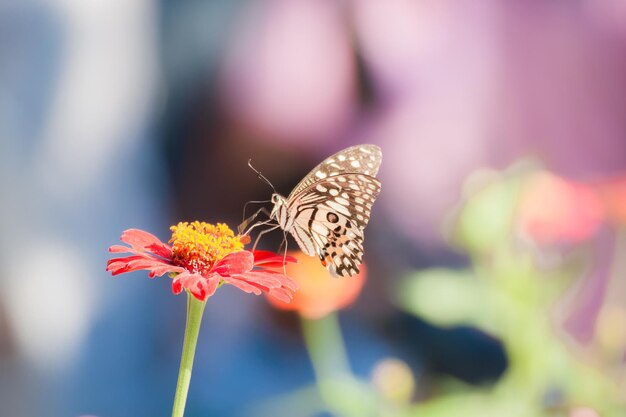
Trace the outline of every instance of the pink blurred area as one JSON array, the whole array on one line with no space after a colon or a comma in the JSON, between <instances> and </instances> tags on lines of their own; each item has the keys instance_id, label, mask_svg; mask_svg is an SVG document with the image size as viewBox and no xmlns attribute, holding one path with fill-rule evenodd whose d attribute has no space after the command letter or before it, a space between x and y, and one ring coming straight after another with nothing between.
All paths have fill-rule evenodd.
<instances>
[{"instance_id":1,"label":"pink blurred area","mask_svg":"<svg viewBox=\"0 0 626 417\"><path fill-rule=\"evenodd\" d=\"M355 63L347 20L341 3L328 1L316 2L272 0L264 3L255 3L247 9L235 24L233 40L226 49L220 85L224 92L224 101L237 122L279 143L295 144L295 139L313 144L331 141L346 129L354 111L356 96Z\"/></svg>"},{"instance_id":2,"label":"pink blurred area","mask_svg":"<svg viewBox=\"0 0 626 417\"><path fill-rule=\"evenodd\" d=\"M548 168L571 178L590 179L623 172L626 161L624 113L626 106L626 58L623 38L591 22L588 9L568 3L515 2L482 1L465 4L449 1L415 2L396 0L381 5L375 2L355 2L357 31L368 68L384 100L369 120L369 127L362 140L380 142L390 163L382 165L386 185L383 201L397 230L424 245L437 245L442 216L458 197L464 179L470 171L483 166L503 168L521 157L538 157Z\"/></svg>"},{"instance_id":3,"label":"pink blurred area","mask_svg":"<svg viewBox=\"0 0 626 417\"><path fill-rule=\"evenodd\" d=\"M348 143L379 143L385 154L381 175L385 184L381 202L395 231L420 246L442 247L439 227L444 215L458 199L465 176L478 167L504 167L521 158L536 157L549 169L573 179L588 180L625 171L626 162L626 128L622 122L626 105L626 59L623 36L616 27L621 11L615 2L556 3L480 1L467 4L450 1L392 1L311 2L278 0L247 5L235 20L219 64L219 102L230 119L228 130L245 139L260 138L272 149L293 147L311 152L310 163Z\"/></svg>"}]
</instances>

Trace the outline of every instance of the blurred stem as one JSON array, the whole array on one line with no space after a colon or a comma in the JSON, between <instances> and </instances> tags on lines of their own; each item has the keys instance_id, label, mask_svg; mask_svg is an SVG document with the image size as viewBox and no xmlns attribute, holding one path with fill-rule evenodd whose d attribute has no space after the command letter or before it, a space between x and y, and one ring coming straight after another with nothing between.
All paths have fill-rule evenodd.
<instances>
[{"instance_id":1,"label":"blurred stem","mask_svg":"<svg viewBox=\"0 0 626 417\"><path fill-rule=\"evenodd\" d=\"M305 341L313 366L316 378L319 381L340 376L350 375L350 371L337 315L334 312L325 317L315 320L302 318L302 327Z\"/></svg>"},{"instance_id":2,"label":"blurred stem","mask_svg":"<svg viewBox=\"0 0 626 417\"><path fill-rule=\"evenodd\" d=\"M183 417L188 393L197 341L203 313L206 303L197 299L189 293L187 293L187 318L184 336L183 347L180 366L173 407L172 417Z\"/></svg>"},{"instance_id":3,"label":"blurred stem","mask_svg":"<svg viewBox=\"0 0 626 417\"><path fill-rule=\"evenodd\" d=\"M369 406L367 401L363 401L357 381L352 377L341 333L338 317L334 312L325 317L317 320L302 318L302 327L305 341L311 360L321 398L329 409L334 415L360 417L370 414Z\"/></svg>"}]
</instances>

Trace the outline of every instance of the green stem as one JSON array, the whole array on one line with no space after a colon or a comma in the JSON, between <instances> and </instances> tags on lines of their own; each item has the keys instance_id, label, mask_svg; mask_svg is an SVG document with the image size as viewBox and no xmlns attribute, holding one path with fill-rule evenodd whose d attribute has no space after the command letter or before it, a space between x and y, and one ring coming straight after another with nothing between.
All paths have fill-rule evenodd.
<instances>
[{"instance_id":1,"label":"green stem","mask_svg":"<svg viewBox=\"0 0 626 417\"><path fill-rule=\"evenodd\" d=\"M183 417L191 376L195 351L203 313L206 303L197 299L192 295L188 293L187 304L187 318L184 337L183 347L177 384L176 388L173 408L172 417Z\"/></svg>"},{"instance_id":2,"label":"green stem","mask_svg":"<svg viewBox=\"0 0 626 417\"><path fill-rule=\"evenodd\" d=\"M374 416L372 397L369 392L365 392L354 377L351 372L342 337L337 314L333 313L318 320L311 320L302 318L302 326L305 342L310 356L316 379L318 390L322 400L333 415L344 417L353 417Z\"/></svg>"},{"instance_id":3,"label":"green stem","mask_svg":"<svg viewBox=\"0 0 626 417\"><path fill-rule=\"evenodd\" d=\"M350 375L350 371L337 315L334 312L325 317L317 320L302 318L302 326L305 342L310 355L316 378L319 381L340 376Z\"/></svg>"}]
</instances>

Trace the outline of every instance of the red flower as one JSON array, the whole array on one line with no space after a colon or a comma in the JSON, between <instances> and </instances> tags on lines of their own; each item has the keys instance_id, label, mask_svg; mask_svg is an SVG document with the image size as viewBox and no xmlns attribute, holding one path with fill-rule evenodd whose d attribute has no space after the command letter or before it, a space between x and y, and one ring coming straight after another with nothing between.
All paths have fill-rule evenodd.
<instances>
[{"instance_id":1,"label":"red flower","mask_svg":"<svg viewBox=\"0 0 626 417\"><path fill-rule=\"evenodd\" d=\"M120 240L130 246L115 245L108 248L111 253L131 253L131 256L109 259L106 269L114 275L140 270L148 270L150 278L168 273L173 279L172 290L177 295L185 288L198 299L204 301L215 292L217 288L223 284L230 284L246 292L259 295L263 292L283 302L290 302L297 287L293 280L279 271L270 270L266 268L282 267L289 262L297 262L294 258L281 256L265 251L253 251L243 250L245 237L237 236L224 224L213 225L202 222L184 223L172 226L171 247L149 233L135 228L123 232Z\"/></svg>"}]
</instances>

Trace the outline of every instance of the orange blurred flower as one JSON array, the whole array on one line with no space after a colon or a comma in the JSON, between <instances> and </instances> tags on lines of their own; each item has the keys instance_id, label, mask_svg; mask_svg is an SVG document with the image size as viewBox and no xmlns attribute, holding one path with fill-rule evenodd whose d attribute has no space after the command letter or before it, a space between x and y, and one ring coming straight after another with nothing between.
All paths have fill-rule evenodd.
<instances>
[{"instance_id":1,"label":"orange blurred flower","mask_svg":"<svg viewBox=\"0 0 626 417\"><path fill-rule=\"evenodd\" d=\"M297 311L301 316L310 319L319 319L330 313L351 305L359 295L366 278L366 269L364 264L359 274L351 277L341 278L335 278L322 266L317 258L307 256L300 251L289 253L297 259L297 263L287 264L286 269L287 275L297 282L299 288L292 301L288 304L274 298L269 298L270 304L279 309Z\"/></svg>"},{"instance_id":2,"label":"orange blurred flower","mask_svg":"<svg viewBox=\"0 0 626 417\"><path fill-rule=\"evenodd\" d=\"M604 181L596 185L599 195L604 205L608 217L615 222L626 225L626 175L621 175L623 176Z\"/></svg>"},{"instance_id":3,"label":"orange blurred flower","mask_svg":"<svg viewBox=\"0 0 626 417\"><path fill-rule=\"evenodd\" d=\"M522 231L539 243L572 242L579 242L590 238L597 230L604 220L604 210L602 202L597 192L592 186L567 180L547 172L540 172L530 178L522 191L520 205L519 220Z\"/></svg>"}]
</instances>

